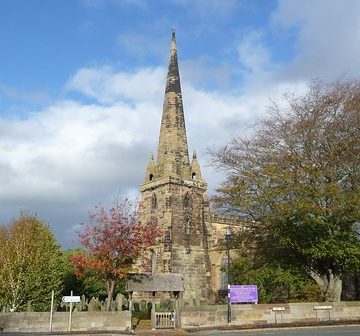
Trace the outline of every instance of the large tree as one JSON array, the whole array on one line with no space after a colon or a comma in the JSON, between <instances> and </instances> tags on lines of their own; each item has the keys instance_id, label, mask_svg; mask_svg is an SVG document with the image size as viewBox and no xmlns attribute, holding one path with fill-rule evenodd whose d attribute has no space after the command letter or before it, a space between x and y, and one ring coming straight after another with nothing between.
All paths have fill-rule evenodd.
<instances>
[{"instance_id":1,"label":"large tree","mask_svg":"<svg viewBox=\"0 0 360 336\"><path fill-rule=\"evenodd\" d=\"M119 279L123 279L126 274L131 268L140 256L144 257L148 254L147 247L154 245L156 238L160 237L160 232L155 222L142 223L140 220L138 203L134 204L126 198L121 198L112 208L106 209L100 205L95 207L95 211L90 211L89 216L89 222L83 225L83 229L79 234L79 240L87 252L80 252L72 256L71 260L75 267L79 276L84 276L90 272L92 275L97 274L103 281L106 288L107 296L107 310L111 310L111 304L116 284Z\"/></svg>"},{"instance_id":2,"label":"large tree","mask_svg":"<svg viewBox=\"0 0 360 336\"><path fill-rule=\"evenodd\" d=\"M103 300L107 298L107 294L103 279L99 276L99 272L95 270L92 271L88 269L80 275L79 272L79 267L74 265L73 261L73 256L76 256L80 254L87 254L86 250L78 249L71 249L63 251L63 258L65 267L64 278L64 282L63 295L68 295L72 290L74 293L74 295L78 295L82 294L86 296L84 297L90 298L94 297ZM114 295L116 296L118 293L125 294L124 285L123 280L119 279L118 280L115 287Z\"/></svg>"},{"instance_id":3,"label":"large tree","mask_svg":"<svg viewBox=\"0 0 360 336\"><path fill-rule=\"evenodd\" d=\"M28 302L31 302L32 308L38 311L44 311L50 308L51 294L53 289L57 298L60 294L62 289L63 271L63 266L60 247L57 243L55 238L48 225L34 215L27 213L22 213L10 226L0 228L0 305L11 311L24 310Z\"/></svg>"},{"instance_id":4,"label":"large tree","mask_svg":"<svg viewBox=\"0 0 360 336\"><path fill-rule=\"evenodd\" d=\"M340 301L342 279L345 273L358 270L360 265L359 227L360 217L360 81L347 81L332 83L323 83L319 81L313 83L305 96L285 95L286 104L274 104L270 109L270 114L256 126L251 137L236 137L225 147L212 153L215 164L226 172L226 181L218 188L215 200L220 209L238 215L246 224L246 233L257 241L255 245L269 261L276 260L284 264L298 267L309 274L317 283L325 299L331 301Z\"/></svg>"}]
</instances>

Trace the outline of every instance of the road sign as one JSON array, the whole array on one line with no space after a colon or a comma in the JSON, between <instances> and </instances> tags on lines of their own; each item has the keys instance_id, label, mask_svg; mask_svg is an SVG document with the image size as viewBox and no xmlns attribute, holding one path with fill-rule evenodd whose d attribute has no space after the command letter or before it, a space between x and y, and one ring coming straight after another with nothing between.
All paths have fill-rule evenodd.
<instances>
[{"instance_id":1,"label":"road sign","mask_svg":"<svg viewBox=\"0 0 360 336\"><path fill-rule=\"evenodd\" d=\"M67 303L76 303L81 301L80 298L80 296L63 296L62 298L62 302Z\"/></svg>"},{"instance_id":2,"label":"road sign","mask_svg":"<svg viewBox=\"0 0 360 336\"><path fill-rule=\"evenodd\" d=\"M333 309L333 306L329 306L323 305L325 306L314 306L313 309L316 310L329 310Z\"/></svg>"}]
</instances>

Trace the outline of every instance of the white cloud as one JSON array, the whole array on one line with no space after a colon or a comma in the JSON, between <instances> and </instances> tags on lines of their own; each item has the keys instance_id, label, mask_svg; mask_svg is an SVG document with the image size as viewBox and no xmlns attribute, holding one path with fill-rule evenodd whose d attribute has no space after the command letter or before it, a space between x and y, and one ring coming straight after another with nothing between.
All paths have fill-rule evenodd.
<instances>
[{"instance_id":1,"label":"white cloud","mask_svg":"<svg viewBox=\"0 0 360 336\"><path fill-rule=\"evenodd\" d=\"M159 87L158 83L152 83L146 92L140 85L136 86L138 80L142 83L155 80L151 69L132 74L118 73L88 77L89 85L83 92L88 92L100 101L112 102L105 104L98 103L87 104L71 100L58 101L42 110L29 114L26 119L10 119L0 118L0 222L5 224L23 208L36 212L52 225L60 241L69 244L69 238L65 235L86 218L87 210L100 201L104 203L110 202L116 193L133 193L134 186L138 187L142 181L150 151L156 146L158 124L158 117L161 112L161 100L154 99L154 87ZM133 89L141 93L133 96L128 92L129 88L118 84L125 77ZM105 91L109 81L118 87L121 96ZM96 85L103 87L101 92L92 91ZM80 70L76 78L82 83L80 74L86 72ZM101 74L102 68L92 72ZM120 97L126 97L125 101L120 101ZM82 89L80 83L76 89Z\"/></svg>"},{"instance_id":2,"label":"white cloud","mask_svg":"<svg viewBox=\"0 0 360 336\"><path fill-rule=\"evenodd\" d=\"M107 202L118 192L135 192L142 181L150 151L156 152L166 74L165 67L146 67L133 71L119 71L110 65L106 66L79 69L65 84L66 91L72 98L74 91L93 103L72 99L56 101L46 108L28 115L26 119L11 119L0 118L0 220L4 223L22 207L36 211L53 225L60 241L67 242L74 229L86 216L87 210L98 201ZM307 88L309 80L317 76L325 78L336 78L346 72L353 76L360 75L360 53L359 2L332 1L330 7L328 1L279 1L279 6L273 17L273 26L284 33L297 28L294 58L287 64L273 64L271 46L265 43L265 35L259 31L251 30L232 52L237 53L239 62L246 70L242 82L228 90L226 83L230 79L234 64L214 67L205 58L206 68L202 59L185 62L180 59L185 116L190 150L195 148L211 193L221 179L210 167L206 167L208 147L224 145L232 135L247 133L249 124L264 114L271 99L281 101L283 92L303 93ZM202 88L200 81L206 77L224 84L225 89L219 84L217 91ZM126 43L126 35L121 42Z\"/></svg>"},{"instance_id":3,"label":"white cloud","mask_svg":"<svg viewBox=\"0 0 360 336\"><path fill-rule=\"evenodd\" d=\"M298 31L298 38L295 44L295 54L294 59L288 67L285 67L281 76L286 76L296 78L310 79L318 77L327 80L334 80L344 75L353 76L360 76L360 19L359 15L360 9L360 2L356 0L350 0L346 1L338 0L319 0L315 1L309 0L300 1L286 0L287 1L280 0L278 9L273 16L273 25L285 30L294 29Z\"/></svg>"},{"instance_id":4,"label":"white cloud","mask_svg":"<svg viewBox=\"0 0 360 336\"><path fill-rule=\"evenodd\" d=\"M230 78L234 73L234 68L229 65L230 64L225 64L214 66L209 57L203 56L193 60L187 60L181 61L181 68L180 70L183 78L190 82L194 86L198 88L217 87L224 89L228 88L230 83Z\"/></svg>"},{"instance_id":5,"label":"white cloud","mask_svg":"<svg viewBox=\"0 0 360 336\"><path fill-rule=\"evenodd\" d=\"M99 201L109 201L118 191L135 193L142 181L150 151L156 152L166 74L166 68L144 68L134 72L122 72L106 67L80 69L66 84L66 90L78 92L95 100L93 104L83 103L69 99L58 101L42 110L29 114L27 119L0 119L0 186L0 209L3 216L14 216L20 208L27 208L47 217L59 232L59 240L68 242L64 232L71 232L80 220L80 215L85 216L87 209ZM208 92L197 89L185 78L183 82L184 105L190 151L196 149L211 191L219 181L211 168L206 167L206 151L208 147L224 144L231 135L245 130L250 120L262 113L268 102L268 96L276 96L281 89L278 85L269 90L250 90L244 95L212 91Z\"/></svg>"},{"instance_id":6,"label":"white cloud","mask_svg":"<svg viewBox=\"0 0 360 336\"><path fill-rule=\"evenodd\" d=\"M1 175L1 180L0 200L23 199L35 198L45 200L51 195L53 200L71 200L81 197L87 192L88 186L94 186L98 183L106 183L116 178L121 171L114 159L125 152L149 141L146 137L147 132L140 132L139 125L140 115L145 113L141 108L133 109L125 105L100 106L96 105L83 105L70 101L63 101L45 110L31 116L25 121L20 120L12 121L0 120L0 127L3 131L0 138L0 149L2 153L0 164L3 168L12 172L12 179L5 175ZM149 105L147 112L154 108Z\"/></svg>"},{"instance_id":7,"label":"white cloud","mask_svg":"<svg viewBox=\"0 0 360 336\"><path fill-rule=\"evenodd\" d=\"M160 67L154 68L144 68L132 73L124 72L116 72L111 66L103 66L99 68L85 68L81 69L70 79L66 85L67 90L77 91L89 97L96 99L99 103L106 104L112 104L118 101L130 100L132 102L149 101L153 101L163 89L164 85L164 69Z\"/></svg>"},{"instance_id":8,"label":"white cloud","mask_svg":"<svg viewBox=\"0 0 360 336\"><path fill-rule=\"evenodd\" d=\"M239 59L240 63L244 66L251 72L260 72L265 70L271 65L270 58L270 54L268 49L264 45L262 41L262 36L261 32L257 31L249 31L241 42L237 49L239 55Z\"/></svg>"},{"instance_id":9,"label":"white cloud","mask_svg":"<svg viewBox=\"0 0 360 336\"><path fill-rule=\"evenodd\" d=\"M47 92L43 91L37 91L27 92L16 89L0 83L0 94L1 94L8 99L26 102L31 103L41 103L45 101L49 98Z\"/></svg>"}]
</instances>

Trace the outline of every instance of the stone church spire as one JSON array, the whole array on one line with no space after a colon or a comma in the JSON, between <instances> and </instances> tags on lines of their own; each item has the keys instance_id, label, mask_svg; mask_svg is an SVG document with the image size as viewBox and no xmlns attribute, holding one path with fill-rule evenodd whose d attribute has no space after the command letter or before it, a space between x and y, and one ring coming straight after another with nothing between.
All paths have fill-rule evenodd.
<instances>
[{"instance_id":1,"label":"stone church spire","mask_svg":"<svg viewBox=\"0 0 360 336\"><path fill-rule=\"evenodd\" d=\"M200 166L195 152L190 165L185 123L175 37L174 31L171 40L170 57L164 99L156 161L152 154L147 167L145 179L140 188L141 194L141 215L145 223L148 219L156 222L158 226L164 233L163 239L158 242L152 249L152 268L160 273L177 273L183 275L184 283L183 303L189 305L205 303L209 297L211 282L211 269L210 257L208 249L206 219L208 212L208 205L205 193L207 185L202 177Z\"/></svg>"},{"instance_id":2,"label":"stone church spire","mask_svg":"<svg viewBox=\"0 0 360 336\"><path fill-rule=\"evenodd\" d=\"M187 140L181 90L176 44L175 33L173 30L172 35L170 53L170 59L168 68L167 81L165 91L161 124L158 148L156 169L157 175L155 179L167 177L175 177L185 179L191 179L190 167Z\"/></svg>"}]
</instances>

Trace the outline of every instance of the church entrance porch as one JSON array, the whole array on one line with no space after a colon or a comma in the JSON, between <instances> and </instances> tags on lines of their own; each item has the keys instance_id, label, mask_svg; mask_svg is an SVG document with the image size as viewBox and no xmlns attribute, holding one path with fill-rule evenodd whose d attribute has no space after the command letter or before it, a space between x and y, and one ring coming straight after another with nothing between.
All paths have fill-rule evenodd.
<instances>
[{"instance_id":1,"label":"church entrance porch","mask_svg":"<svg viewBox=\"0 0 360 336\"><path fill-rule=\"evenodd\" d=\"M151 327L154 331L156 329L175 328L181 328L181 317L180 304L179 302L181 294L184 290L183 280L180 274L167 273L161 274L133 273L129 273L127 277L126 289L129 294L129 304L130 318L132 317L133 303L133 293L142 294L148 297L151 293ZM157 293L163 294L167 293L171 293L175 302L175 306L173 311L161 312L156 312L155 302Z\"/></svg>"}]
</instances>

